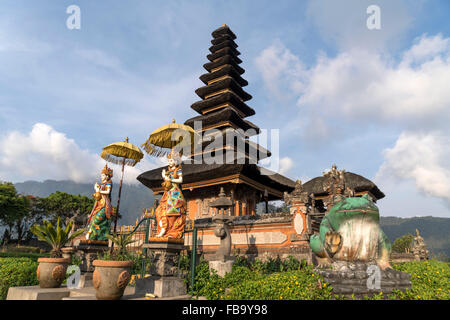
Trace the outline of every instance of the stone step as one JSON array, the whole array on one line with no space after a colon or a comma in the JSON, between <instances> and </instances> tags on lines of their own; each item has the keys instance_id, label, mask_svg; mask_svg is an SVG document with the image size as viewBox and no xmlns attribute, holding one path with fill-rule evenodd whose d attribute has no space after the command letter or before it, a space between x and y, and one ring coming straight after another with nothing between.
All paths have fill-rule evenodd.
<instances>
[{"instance_id":1,"label":"stone step","mask_svg":"<svg viewBox=\"0 0 450 320\"><path fill-rule=\"evenodd\" d=\"M70 291L70 293L69 297L78 297L91 296L95 296L96 292L95 288L91 287L86 287L88 288L75 289Z\"/></svg>"},{"instance_id":2,"label":"stone step","mask_svg":"<svg viewBox=\"0 0 450 320\"><path fill-rule=\"evenodd\" d=\"M60 300L64 298L69 296L70 292L68 288L64 286L57 288L41 288L38 286L27 286L25 287L10 287L8 291L7 300Z\"/></svg>"},{"instance_id":3,"label":"stone step","mask_svg":"<svg viewBox=\"0 0 450 320\"><path fill-rule=\"evenodd\" d=\"M131 295L125 295L119 300L191 300L193 296L189 295L185 295L173 297L158 298L154 298L148 299L139 295L133 295L135 294ZM89 295L85 295L87 296L66 297L61 300L97 300L95 296ZM198 299L201 300L206 300L204 299Z\"/></svg>"}]
</instances>

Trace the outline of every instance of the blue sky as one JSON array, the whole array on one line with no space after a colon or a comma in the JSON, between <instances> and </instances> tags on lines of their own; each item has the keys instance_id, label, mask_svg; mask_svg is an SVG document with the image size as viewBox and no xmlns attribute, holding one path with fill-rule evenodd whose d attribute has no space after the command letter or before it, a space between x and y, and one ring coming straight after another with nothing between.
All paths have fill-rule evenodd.
<instances>
[{"instance_id":1,"label":"blue sky","mask_svg":"<svg viewBox=\"0 0 450 320\"><path fill-rule=\"evenodd\" d=\"M180 122L197 115L189 106L199 99L193 91L204 84L197 78L203 73L213 30L225 23L235 32L248 85L246 89L254 98L247 103L256 110L256 115L248 119L264 129L280 129L280 172L293 179L307 180L320 175L335 162L339 168L360 174L376 182L387 197L378 203L383 214L401 216L429 215L448 217L450 212L450 132L448 125L450 118L450 22L446 15L450 10L450 1L397 1L365 0L333 1L107 1L13 1L3 0L0 4L0 180L18 182L27 180L68 179L87 182L97 175L102 163L98 156L103 146L129 136L132 143L141 145L153 130L175 119ZM366 8L373 3L381 8L381 30L368 30ZM68 30L66 7L75 4L81 8L81 30ZM127 182L133 182L136 174L162 164L147 156L141 164L127 171Z\"/></svg>"}]
</instances>

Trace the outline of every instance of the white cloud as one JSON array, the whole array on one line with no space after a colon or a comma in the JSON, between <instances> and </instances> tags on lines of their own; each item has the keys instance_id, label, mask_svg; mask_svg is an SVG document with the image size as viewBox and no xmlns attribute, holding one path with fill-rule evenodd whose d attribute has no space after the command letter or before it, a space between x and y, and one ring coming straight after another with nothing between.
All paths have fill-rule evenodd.
<instances>
[{"instance_id":1,"label":"white cloud","mask_svg":"<svg viewBox=\"0 0 450 320\"><path fill-rule=\"evenodd\" d=\"M371 152L383 146L389 134L384 132L403 132L398 138L394 147L384 152L384 162L378 172L377 179L381 182L383 178L394 177L399 181L413 180L418 190L425 195L450 200L450 168L448 160L450 155L450 129L448 125L450 118L450 91L447 86L450 81L450 39L440 34L430 36L425 34L417 38L411 46L399 54L397 59L389 55L354 47L345 50L332 57L320 53L315 64L308 68L298 68L302 63L290 50L278 42L260 53L258 66L268 92L280 92L287 84L282 80L291 77L290 81L297 81L301 84L290 88L290 94L296 95L298 108L297 116L293 116L287 121L286 129L302 137L302 143L310 143L331 149L337 146L336 141L340 141L340 147L357 136L361 136L372 130L385 137L369 143L377 144L374 149L367 145L360 145L360 152ZM291 73L286 77L288 70L297 70L296 75ZM276 75L276 82L269 77L271 73ZM272 63L279 60L285 63Z\"/></svg>"},{"instance_id":2,"label":"white cloud","mask_svg":"<svg viewBox=\"0 0 450 320\"><path fill-rule=\"evenodd\" d=\"M395 143L394 147L384 150L384 162L380 168L376 178L377 181L394 178L401 180L413 179L418 189L428 195L444 199L450 202L450 163L448 160L450 157L450 137L436 133L419 133L403 132Z\"/></svg>"},{"instance_id":3,"label":"white cloud","mask_svg":"<svg viewBox=\"0 0 450 320\"><path fill-rule=\"evenodd\" d=\"M404 54L404 60L396 64L378 54L365 51L355 50L342 53L335 58L321 57L316 65L309 72L308 82L299 101L299 105L322 105L321 110L333 111L337 113L342 113L344 117L361 120L361 117L381 121L392 121L404 123L418 122L422 125L424 120L434 121L437 115L449 118L450 94L446 84L450 82L450 49L425 53L431 40L438 46L444 46L449 40L439 35L432 38L423 36L420 41Z\"/></svg>"},{"instance_id":4,"label":"white cloud","mask_svg":"<svg viewBox=\"0 0 450 320\"><path fill-rule=\"evenodd\" d=\"M280 40L276 40L274 44L263 50L259 56L255 59L256 67L261 73L266 86L272 94L278 98L282 98L284 95L293 93L292 91L296 92L302 89L302 84L301 80L303 68L299 58L290 52L291 51L284 47Z\"/></svg>"},{"instance_id":5,"label":"white cloud","mask_svg":"<svg viewBox=\"0 0 450 320\"><path fill-rule=\"evenodd\" d=\"M339 119L356 122L410 125L420 127L436 127L436 122L446 123L450 117L450 91L447 84L450 83L450 39L439 35L431 37L424 35L409 49L405 51L398 63L388 56L359 49L353 49L340 53L335 58L320 54L315 65L308 69L301 68L301 61L279 42L265 49L257 59L257 65L270 92L280 92L285 88L290 88L290 93L298 96L298 104L301 109L300 117L309 119L309 126L303 126L304 131L316 132L316 136L322 137L334 132L328 128L330 123ZM296 85L287 87L285 83L296 83Z\"/></svg>"},{"instance_id":6,"label":"white cloud","mask_svg":"<svg viewBox=\"0 0 450 320\"><path fill-rule=\"evenodd\" d=\"M284 157L280 159L280 166L279 173L282 175L286 175L290 170L293 167L294 163L292 159L288 157Z\"/></svg>"},{"instance_id":7,"label":"white cloud","mask_svg":"<svg viewBox=\"0 0 450 320\"><path fill-rule=\"evenodd\" d=\"M14 130L0 140L0 174L1 180L11 181L36 180L52 179L57 180L70 180L87 183L99 179L100 173L106 162L100 156L78 146L74 140L69 138L63 133L57 131L47 124L37 123L27 135ZM124 183L138 183L136 179L137 175L156 166L156 164L144 158L141 162L134 167L125 167ZM119 181L121 174L121 167L113 164L108 164L114 171L114 180Z\"/></svg>"}]
</instances>

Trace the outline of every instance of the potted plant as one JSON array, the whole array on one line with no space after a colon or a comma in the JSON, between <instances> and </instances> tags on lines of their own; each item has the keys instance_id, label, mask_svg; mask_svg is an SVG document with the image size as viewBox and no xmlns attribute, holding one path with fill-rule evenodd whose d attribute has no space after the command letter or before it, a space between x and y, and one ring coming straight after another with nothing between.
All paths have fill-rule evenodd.
<instances>
[{"instance_id":1,"label":"potted plant","mask_svg":"<svg viewBox=\"0 0 450 320\"><path fill-rule=\"evenodd\" d=\"M50 253L50 258L39 258L38 260L39 264L37 270L37 277L41 288L59 288L65 278L67 267L71 260L63 257L62 247L76 237L83 233L83 228L72 233L71 233L73 221L71 222L64 228L60 217L58 217L56 228L48 221L44 220L42 225L34 225L30 227L30 231L37 236L38 240L44 241L51 245L52 249Z\"/></svg>"},{"instance_id":2,"label":"potted plant","mask_svg":"<svg viewBox=\"0 0 450 320\"><path fill-rule=\"evenodd\" d=\"M107 235L108 239L112 242L113 248L111 252L106 252L100 259L92 261L95 268L93 275L93 284L96 291L96 297L100 300L117 300L122 297L125 289L131 278L130 272L133 265L133 261L132 257L128 252L126 247L136 241L132 239L132 234L116 234L114 235Z\"/></svg>"}]
</instances>

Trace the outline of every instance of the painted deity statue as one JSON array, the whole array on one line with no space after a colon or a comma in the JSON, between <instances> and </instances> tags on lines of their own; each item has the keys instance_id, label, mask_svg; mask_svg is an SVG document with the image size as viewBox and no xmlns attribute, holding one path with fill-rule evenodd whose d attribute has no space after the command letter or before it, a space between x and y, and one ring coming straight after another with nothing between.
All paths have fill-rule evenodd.
<instances>
[{"instance_id":1,"label":"painted deity statue","mask_svg":"<svg viewBox=\"0 0 450 320\"><path fill-rule=\"evenodd\" d=\"M111 179L113 176L113 169L108 168L106 164L101 173L101 184L96 183L94 187L95 191L93 196L96 201L88 219L89 227L86 237L87 240L97 240L106 241L108 240L106 236L110 234L111 219L113 215L113 208L111 204L111 199L112 183Z\"/></svg>"},{"instance_id":2,"label":"painted deity statue","mask_svg":"<svg viewBox=\"0 0 450 320\"><path fill-rule=\"evenodd\" d=\"M181 189L181 185L183 181L182 169L180 164L181 160L180 155L172 150L168 157L168 170L163 169L162 172L164 193L155 212L157 223L157 237L164 238L172 238L179 239L183 238L186 219L186 202Z\"/></svg>"}]
</instances>

